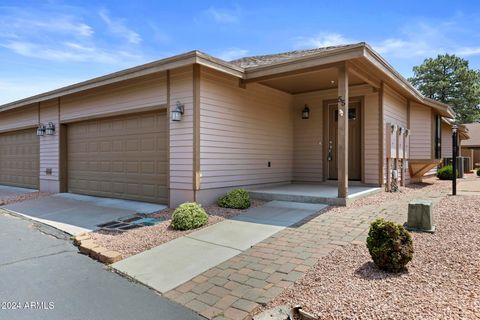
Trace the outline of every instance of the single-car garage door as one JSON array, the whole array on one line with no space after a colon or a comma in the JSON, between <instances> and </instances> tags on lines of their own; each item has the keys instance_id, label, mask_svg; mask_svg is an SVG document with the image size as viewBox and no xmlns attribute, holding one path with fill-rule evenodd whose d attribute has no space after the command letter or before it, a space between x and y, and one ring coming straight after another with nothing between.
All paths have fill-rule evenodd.
<instances>
[{"instance_id":1,"label":"single-car garage door","mask_svg":"<svg viewBox=\"0 0 480 320\"><path fill-rule=\"evenodd\" d=\"M167 145L166 114L164 110L146 113L112 117L69 124L67 131L67 150L68 186L69 192L101 196L161 203L167 203L168 190L167 185Z\"/></svg>"},{"instance_id":2,"label":"single-car garage door","mask_svg":"<svg viewBox=\"0 0 480 320\"><path fill-rule=\"evenodd\" d=\"M0 134L0 184L7 185L30 188L38 188L39 184L39 139L34 128L25 130L3 133Z\"/></svg>"}]
</instances>

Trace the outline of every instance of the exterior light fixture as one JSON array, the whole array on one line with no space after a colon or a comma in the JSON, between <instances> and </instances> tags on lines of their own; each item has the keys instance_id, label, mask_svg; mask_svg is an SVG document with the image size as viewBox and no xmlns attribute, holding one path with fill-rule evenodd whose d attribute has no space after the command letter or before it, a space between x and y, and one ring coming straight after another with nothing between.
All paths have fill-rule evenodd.
<instances>
[{"instance_id":1,"label":"exterior light fixture","mask_svg":"<svg viewBox=\"0 0 480 320\"><path fill-rule=\"evenodd\" d=\"M303 110L302 111L302 119L309 119L310 115L310 110L308 106L308 105L305 104L305 106Z\"/></svg>"},{"instance_id":2,"label":"exterior light fixture","mask_svg":"<svg viewBox=\"0 0 480 320\"><path fill-rule=\"evenodd\" d=\"M49 122L46 126L44 130L45 130L46 135L54 135L55 131L55 125L51 122Z\"/></svg>"},{"instance_id":3,"label":"exterior light fixture","mask_svg":"<svg viewBox=\"0 0 480 320\"><path fill-rule=\"evenodd\" d=\"M405 129L405 136L409 136L410 132L410 130L409 129Z\"/></svg>"},{"instance_id":4,"label":"exterior light fixture","mask_svg":"<svg viewBox=\"0 0 480 320\"><path fill-rule=\"evenodd\" d=\"M177 101L175 109L171 111L171 120L174 121L181 121L184 113L184 105Z\"/></svg>"},{"instance_id":5,"label":"exterior light fixture","mask_svg":"<svg viewBox=\"0 0 480 320\"><path fill-rule=\"evenodd\" d=\"M46 129L44 124L40 123L38 126L37 131L37 136L44 136L45 134Z\"/></svg>"},{"instance_id":6,"label":"exterior light fixture","mask_svg":"<svg viewBox=\"0 0 480 320\"><path fill-rule=\"evenodd\" d=\"M343 107L344 105L345 107L346 103L345 99L340 96L337 98L337 102L340 103Z\"/></svg>"}]
</instances>

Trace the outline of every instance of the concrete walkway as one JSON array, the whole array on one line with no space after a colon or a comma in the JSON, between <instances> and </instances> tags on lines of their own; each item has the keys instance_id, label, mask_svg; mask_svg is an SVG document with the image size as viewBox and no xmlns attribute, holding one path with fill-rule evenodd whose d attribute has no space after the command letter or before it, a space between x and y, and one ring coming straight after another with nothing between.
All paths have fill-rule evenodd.
<instances>
[{"instance_id":1,"label":"concrete walkway","mask_svg":"<svg viewBox=\"0 0 480 320\"><path fill-rule=\"evenodd\" d=\"M169 298L188 307L209 319L249 319L249 315L257 308L268 303L305 274L320 258L324 257L337 248L352 244L364 245L370 222L380 216L402 223L406 221L408 204L410 200L419 198L433 201L435 203L448 193L449 190L425 187L416 189L398 198L393 193L391 199L369 204L367 200L365 205L348 208L335 208L331 207L316 215L310 216L307 220L276 233L233 258L219 264L165 294Z\"/></svg>"},{"instance_id":2,"label":"concrete walkway","mask_svg":"<svg viewBox=\"0 0 480 320\"><path fill-rule=\"evenodd\" d=\"M457 194L462 195L480 196L480 177L472 176L467 177L469 178L460 182L457 186Z\"/></svg>"},{"instance_id":3,"label":"concrete walkway","mask_svg":"<svg viewBox=\"0 0 480 320\"><path fill-rule=\"evenodd\" d=\"M70 234L75 235L97 229L97 225L116 219L138 213L142 213L155 212L163 209L167 206L162 205L117 199L105 198L63 193L15 203L2 207L12 212L54 227Z\"/></svg>"},{"instance_id":4,"label":"concrete walkway","mask_svg":"<svg viewBox=\"0 0 480 320\"><path fill-rule=\"evenodd\" d=\"M289 202L273 201L262 207L253 208L231 220L226 220L156 247L152 249L126 259L112 265L116 270L133 278L162 293L166 292L176 287L202 273L240 254L263 240L321 210L326 205L293 203Z\"/></svg>"}]
</instances>

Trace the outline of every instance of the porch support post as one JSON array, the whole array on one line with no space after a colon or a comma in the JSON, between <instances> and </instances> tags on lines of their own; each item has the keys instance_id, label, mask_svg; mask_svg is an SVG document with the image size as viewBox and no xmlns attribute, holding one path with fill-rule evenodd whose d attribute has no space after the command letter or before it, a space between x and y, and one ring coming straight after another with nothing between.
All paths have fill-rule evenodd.
<instances>
[{"instance_id":1,"label":"porch support post","mask_svg":"<svg viewBox=\"0 0 480 320\"><path fill-rule=\"evenodd\" d=\"M348 117L349 97L348 88L349 84L348 77L348 71L346 65L343 65L338 68L338 131L337 135L338 139L337 145L338 175L338 198L347 198L348 194Z\"/></svg>"}]
</instances>

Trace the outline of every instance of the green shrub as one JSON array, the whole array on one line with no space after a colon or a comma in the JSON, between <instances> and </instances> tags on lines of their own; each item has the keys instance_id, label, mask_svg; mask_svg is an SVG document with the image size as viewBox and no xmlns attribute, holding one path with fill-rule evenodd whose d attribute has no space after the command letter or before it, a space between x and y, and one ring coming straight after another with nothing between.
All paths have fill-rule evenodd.
<instances>
[{"instance_id":1,"label":"green shrub","mask_svg":"<svg viewBox=\"0 0 480 320\"><path fill-rule=\"evenodd\" d=\"M221 207L239 209L245 209L251 206L249 192L244 189L234 189L218 199L217 204Z\"/></svg>"},{"instance_id":2,"label":"green shrub","mask_svg":"<svg viewBox=\"0 0 480 320\"><path fill-rule=\"evenodd\" d=\"M476 171L477 176L480 176L480 168L477 168Z\"/></svg>"},{"instance_id":3,"label":"green shrub","mask_svg":"<svg viewBox=\"0 0 480 320\"><path fill-rule=\"evenodd\" d=\"M453 169L452 165L447 165L437 170L437 177L441 180L452 180L453 178ZM458 171L457 173L457 178L458 176Z\"/></svg>"},{"instance_id":4,"label":"green shrub","mask_svg":"<svg viewBox=\"0 0 480 320\"><path fill-rule=\"evenodd\" d=\"M208 216L204 209L199 204L195 203L184 203L177 207L172 216L171 227L177 230L186 230L195 229L205 225L208 221Z\"/></svg>"},{"instance_id":5,"label":"green shrub","mask_svg":"<svg viewBox=\"0 0 480 320\"><path fill-rule=\"evenodd\" d=\"M413 258L413 242L410 234L403 226L383 219L377 219L371 223L367 239L367 247L374 262L378 267L380 269L392 272L398 272L403 270L405 266Z\"/></svg>"}]
</instances>

